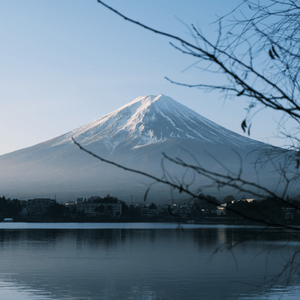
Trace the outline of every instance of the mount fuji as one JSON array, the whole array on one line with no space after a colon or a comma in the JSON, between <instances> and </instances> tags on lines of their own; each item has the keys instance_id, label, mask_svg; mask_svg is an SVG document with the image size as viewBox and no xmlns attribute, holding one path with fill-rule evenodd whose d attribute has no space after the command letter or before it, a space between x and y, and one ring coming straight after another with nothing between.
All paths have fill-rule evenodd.
<instances>
[{"instance_id":1,"label":"mount fuji","mask_svg":"<svg viewBox=\"0 0 300 300\"><path fill-rule=\"evenodd\" d=\"M154 96L145 96L139 97L113 112L63 135L39 144L4 155L0 156L0 189L3 195L21 199L33 197L52 197L56 194L58 201L76 200L77 197L89 197L93 195L103 196L108 193L124 200L132 199L136 202L142 201L144 192L150 182L146 179L101 162L93 157L82 151L72 142L72 137L84 147L98 155L126 166L151 173L159 177L162 176L161 158L163 152L172 157L179 157L194 164L198 161L205 167L215 171L224 170L219 161L232 171L238 171L241 166L237 152L243 160L243 171L249 180L257 180L252 163L258 158L254 150L272 147L235 133L216 124L167 96L161 94ZM158 186L148 195L157 201L170 199L170 189L162 186ZM182 178L184 171L167 161L164 168L174 177ZM207 190L208 193L217 194L217 190ZM273 180L269 175L266 184ZM206 181L198 181L199 186Z\"/></svg>"}]
</instances>

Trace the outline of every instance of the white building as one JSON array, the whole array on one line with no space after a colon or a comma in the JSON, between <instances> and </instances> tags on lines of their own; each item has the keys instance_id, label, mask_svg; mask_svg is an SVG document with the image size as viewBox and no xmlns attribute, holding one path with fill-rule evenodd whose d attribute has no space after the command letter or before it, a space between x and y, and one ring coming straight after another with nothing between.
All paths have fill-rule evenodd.
<instances>
[{"instance_id":1,"label":"white building","mask_svg":"<svg viewBox=\"0 0 300 300\"><path fill-rule=\"evenodd\" d=\"M122 206L121 201L117 200L116 198L108 197L103 198L97 197L92 197L87 200L83 200L82 198L78 198L77 201L77 211L80 212L94 216L101 215L112 215L114 216L123 214L122 213Z\"/></svg>"}]
</instances>

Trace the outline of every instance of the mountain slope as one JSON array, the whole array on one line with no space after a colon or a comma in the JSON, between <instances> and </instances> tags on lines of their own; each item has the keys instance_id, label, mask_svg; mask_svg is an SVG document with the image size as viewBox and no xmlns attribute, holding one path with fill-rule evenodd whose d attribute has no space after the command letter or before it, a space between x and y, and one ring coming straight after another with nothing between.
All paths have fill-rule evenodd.
<instances>
[{"instance_id":1,"label":"mountain slope","mask_svg":"<svg viewBox=\"0 0 300 300\"><path fill-rule=\"evenodd\" d=\"M0 187L3 194L7 196L20 198L57 195L59 200L74 200L78 197L86 197L108 193L115 195L125 200L134 195L137 201L141 199L146 188L142 183L149 184L147 180L137 176L100 162L82 151L71 141L72 137L83 146L101 156L131 167L162 176L161 164L161 151L173 157L179 156L186 161L195 164L194 156L204 167L217 171L222 171L222 167L214 157L219 159L229 168L235 172L240 168L238 154L244 159L243 169L248 178L255 180L256 175L251 164L245 162L254 162L258 155L254 153L246 155L257 148L265 149L270 147L264 144L239 135L214 123L172 99L161 94L157 96L147 96L139 97L115 111L61 136L37 145L1 156L0 161L1 170L0 177ZM169 199L169 190L159 186L152 196L156 199L160 198ZM177 167L167 162L166 167L171 174L181 179L182 171ZM274 181L269 175L268 181ZM206 183L203 181L196 184Z\"/></svg>"}]
</instances>

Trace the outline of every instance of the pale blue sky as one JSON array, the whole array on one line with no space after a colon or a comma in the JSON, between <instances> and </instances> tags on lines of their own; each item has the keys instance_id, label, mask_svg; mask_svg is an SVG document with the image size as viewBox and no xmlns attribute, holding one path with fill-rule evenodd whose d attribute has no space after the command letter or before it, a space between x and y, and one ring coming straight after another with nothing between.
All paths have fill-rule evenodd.
<instances>
[{"instance_id":1,"label":"pale blue sky","mask_svg":"<svg viewBox=\"0 0 300 300\"><path fill-rule=\"evenodd\" d=\"M206 93L202 91L173 85L165 80L164 76L183 82L198 83L205 81L209 75L193 69L183 72L194 60L181 54L169 45L169 39L154 34L125 21L98 4L96 0L54 0L50 1L32 0L0 1L0 97L1 101L0 134L0 154L6 153L36 144L63 134L114 110L139 96L162 93L169 96L224 127L242 134L240 125L245 113L246 103L240 100L222 100L219 93ZM188 28L184 24L197 24L207 37L214 38L217 27L211 24L219 16L230 11L239 1L152 0L107 0L107 3L129 16L148 25L190 39ZM252 138L277 144L282 143L268 138L275 134L273 114L264 113L255 119L252 128Z\"/></svg>"}]
</instances>

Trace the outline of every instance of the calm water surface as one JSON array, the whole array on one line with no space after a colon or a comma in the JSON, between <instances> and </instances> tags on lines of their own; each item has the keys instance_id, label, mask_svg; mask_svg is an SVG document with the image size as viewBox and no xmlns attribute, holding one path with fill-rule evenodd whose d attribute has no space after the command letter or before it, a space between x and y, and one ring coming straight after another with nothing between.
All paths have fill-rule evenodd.
<instances>
[{"instance_id":1,"label":"calm water surface","mask_svg":"<svg viewBox=\"0 0 300 300\"><path fill-rule=\"evenodd\" d=\"M288 273L284 273L277 281L272 280L281 272L291 256L300 249L298 244L299 236L292 232L285 232L278 229L267 230L257 227L211 226L146 223L107 224L99 223L70 224L0 223L0 299L14 299L23 300L52 299L73 300L86 299L90 300L103 299L205 299L256 299L281 299L286 300L299 299L300 290L299 277L295 275L288 277ZM287 278L290 282L286 288Z\"/></svg>"}]
</instances>

